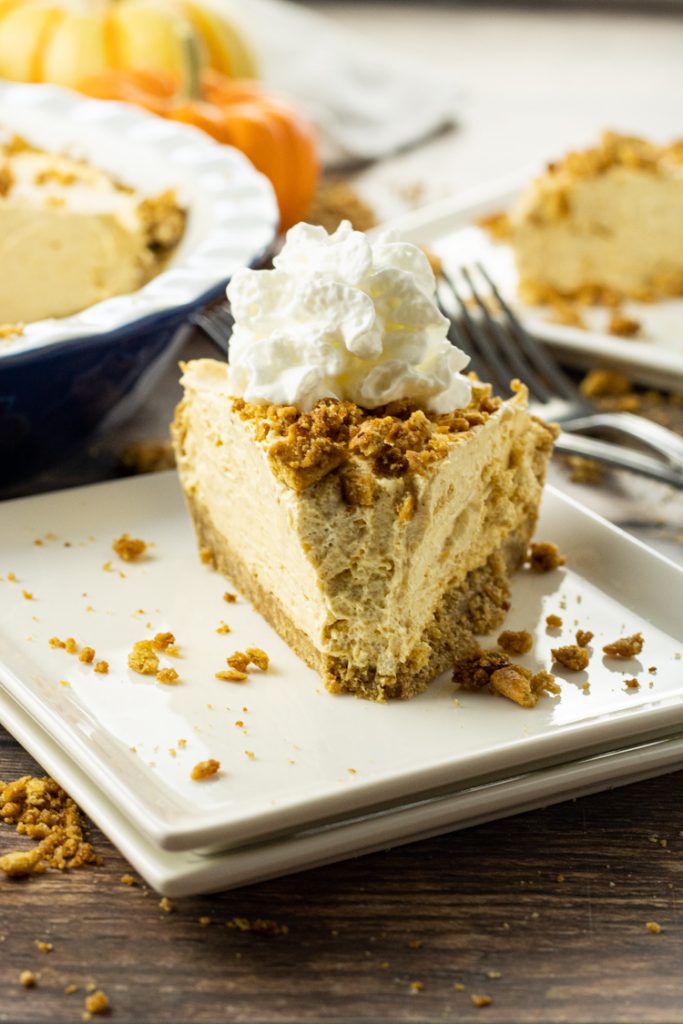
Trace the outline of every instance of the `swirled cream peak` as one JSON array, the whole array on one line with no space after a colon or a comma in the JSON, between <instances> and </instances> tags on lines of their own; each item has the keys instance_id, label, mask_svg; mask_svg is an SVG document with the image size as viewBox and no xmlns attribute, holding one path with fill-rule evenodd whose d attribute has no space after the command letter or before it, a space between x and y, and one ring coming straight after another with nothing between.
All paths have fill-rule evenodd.
<instances>
[{"instance_id":1,"label":"swirled cream peak","mask_svg":"<svg viewBox=\"0 0 683 1024\"><path fill-rule=\"evenodd\" d=\"M371 409L398 399L410 399L438 414L467 405L471 394L470 382L460 374L469 358L447 340L448 323L435 304L435 279L425 254L416 246L385 236L373 244L344 221L332 235L323 228L302 223L291 229L272 270L240 270L234 275L227 292L236 322L230 344L230 385L232 393L250 402L291 405L308 412L320 398L331 397Z\"/></svg>"}]
</instances>

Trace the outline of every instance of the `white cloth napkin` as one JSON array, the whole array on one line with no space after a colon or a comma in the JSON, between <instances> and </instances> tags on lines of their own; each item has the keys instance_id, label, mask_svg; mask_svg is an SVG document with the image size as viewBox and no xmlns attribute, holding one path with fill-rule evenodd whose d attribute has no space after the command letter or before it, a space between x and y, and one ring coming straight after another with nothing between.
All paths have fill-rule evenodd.
<instances>
[{"instance_id":1,"label":"white cloth napkin","mask_svg":"<svg viewBox=\"0 0 683 1024\"><path fill-rule=\"evenodd\" d=\"M459 108L459 94L449 76L406 54L369 44L362 37L336 24L333 19L283 0L209 0L213 5L236 13L260 56L263 78L268 85L297 101L315 123L319 134L323 160L329 168L378 159L407 146L455 121Z\"/></svg>"}]
</instances>

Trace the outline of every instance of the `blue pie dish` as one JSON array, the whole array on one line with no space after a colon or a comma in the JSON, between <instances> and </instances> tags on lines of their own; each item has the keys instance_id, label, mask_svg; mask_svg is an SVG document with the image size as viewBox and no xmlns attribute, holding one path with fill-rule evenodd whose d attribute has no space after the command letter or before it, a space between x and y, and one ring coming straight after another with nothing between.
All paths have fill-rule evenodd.
<instances>
[{"instance_id":1,"label":"blue pie dish","mask_svg":"<svg viewBox=\"0 0 683 1024\"><path fill-rule=\"evenodd\" d=\"M0 125L43 149L83 157L144 194L156 194L172 187L188 216L184 237L166 268L138 291L106 300L69 317L28 323L21 334L0 342L0 485L60 462L97 431L125 418L142 402L177 349L173 339L190 314L221 295L233 273L240 267L259 264L272 244L278 229L278 209L270 183L237 151L217 143L192 127L163 120L124 104L92 100L56 87L0 83Z\"/></svg>"}]
</instances>

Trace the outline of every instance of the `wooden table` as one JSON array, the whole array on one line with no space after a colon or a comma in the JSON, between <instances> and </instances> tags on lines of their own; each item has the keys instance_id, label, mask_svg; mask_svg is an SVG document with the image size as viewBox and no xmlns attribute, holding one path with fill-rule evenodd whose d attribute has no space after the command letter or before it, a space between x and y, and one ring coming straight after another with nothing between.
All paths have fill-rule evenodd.
<instances>
[{"instance_id":1,"label":"wooden table","mask_svg":"<svg viewBox=\"0 0 683 1024\"><path fill-rule=\"evenodd\" d=\"M159 908L159 897L141 884L129 888L120 881L127 863L96 829L91 834L105 865L67 875L55 871L26 880L0 881L0 1020L18 1024L79 1022L88 982L109 995L112 1019L125 1024L216 1024L226 1021L272 1024L447 1021L544 1022L679 1022L683 1018L683 773L676 774L409 846L220 895L174 901L170 914ZM0 778L41 771L7 734L0 730ZM288 934L274 935L225 927L235 918L271 920L288 927ZM2 831L3 849L17 848L22 841L8 827ZM18 976L26 968L37 974L37 986L24 990ZM471 998L489 995L492 1004L477 1009ZM52 942L52 953L38 952L34 940ZM658 935L646 929L653 920L663 927ZM73 995L63 993L71 983L80 987Z\"/></svg>"},{"instance_id":2,"label":"wooden table","mask_svg":"<svg viewBox=\"0 0 683 1024\"><path fill-rule=\"evenodd\" d=\"M68 875L52 872L22 881L0 880L0 1021L16 1024L80 1021L87 984L101 988L110 998L112 1019L125 1024L218 1024L225 1021L272 1022L458 1021L683 1022L683 933L681 891L683 864L683 772L418 844L217 896L175 901L171 913L161 910L158 896L139 883L130 888L120 881L128 866L99 832L91 833L105 864ZM391 207L404 186L421 184L424 201L471 185L588 138L609 125L666 136L680 129L681 19L573 12L543 13L440 6L331 3L325 10L380 42L408 46L450 67L464 88L467 115L462 128L364 173L363 185ZM158 436L177 395L174 375L150 406L87 461L73 464L61 479L62 485L107 474L113 450L131 436ZM0 779L41 771L11 737L0 729ZM235 918L272 920L288 927L287 935L225 927ZM8 827L0 827L3 850L18 848L23 841ZM37 975L36 987L23 989L18 974L27 968ZM490 996L490 1005L475 1007L471 996ZM35 940L53 943L52 952L38 951ZM648 921L662 925L659 935L647 930ZM200 351L195 338L187 354Z\"/></svg>"}]
</instances>

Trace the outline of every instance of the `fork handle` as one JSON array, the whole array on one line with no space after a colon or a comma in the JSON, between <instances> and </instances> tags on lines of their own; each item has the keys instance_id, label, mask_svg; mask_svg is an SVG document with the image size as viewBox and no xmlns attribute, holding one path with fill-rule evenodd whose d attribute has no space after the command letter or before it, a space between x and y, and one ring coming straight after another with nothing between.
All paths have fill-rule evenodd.
<instances>
[{"instance_id":1,"label":"fork handle","mask_svg":"<svg viewBox=\"0 0 683 1024\"><path fill-rule=\"evenodd\" d=\"M562 428L572 433L590 433L597 428L606 430L637 441L651 449L668 462L671 467L683 473L683 439L672 431L644 417L626 412L611 413L607 412L595 412L583 416L560 420Z\"/></svg>"},{"instance_id":2,"label":"fork handle","mask_svg":"<svg viewBox=\"0 0 683 1024\"><path fill-rule=\"evenodd\" d=\"M555 450L564 454L575 454L618 469L625 469L683 490L683 472L677 472L658 459L635 450L587 436L567 433L563 431L555 442Z\"/></svg>"}]
</instances>

